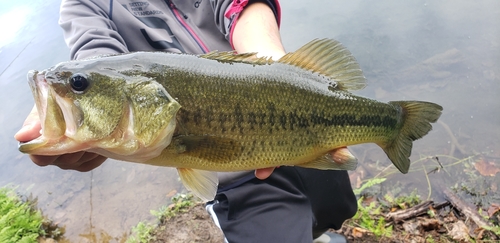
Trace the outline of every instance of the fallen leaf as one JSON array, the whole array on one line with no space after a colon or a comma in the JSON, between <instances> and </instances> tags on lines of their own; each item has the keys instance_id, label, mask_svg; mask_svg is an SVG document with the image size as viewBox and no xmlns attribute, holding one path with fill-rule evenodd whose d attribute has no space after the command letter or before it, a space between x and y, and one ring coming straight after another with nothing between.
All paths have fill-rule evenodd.
<instances>
[{"instance_id":1,"label":"fallen leaf","mask_svg":"<svg viewBox=\"0 0 500 243\"><path fill-rule=\"evenodd\" d=\"M165 196L169 198L170 197L172 197L177 194L177 189L176 191L175 189L171 191Z\"/></svg>"},{"instance_id":2,"label":"fallen leaf","mask_svg":"<svg viewBox=\"0 0 500 243\"><path fill-rule=\"evenodd\" d=\"M362 183L361 177L359 176L358 175L356 182L356 188L360 188Z\"/></svg>"},{"instance_id":3,"label":"fallen leaf","mask_svg":"<svg viewBox=\"0 0 500 243\"><path fill-rule=\"evenodd\" d=\"M500 211L500 205L498 204L492 203L487 211L488 212L488 216L491 217L496 213Z\"/></svg>"},{"instance_id":4,"label":"fallen leaf","mask_svg":"<svg viewBox=\"0 0 500 243\"><path fill-rule=\"evenodd\" d=\"M351 186L355 188L359 188L361 186L363 178L365 177L365 171L361 166L357 166L359 167L354 171L350 171L349 173L349 177L351 182Z\"/></svg>"},{"instance_id":5,"label":"fallen leaf","mask_svg":"<svg viewBox=\"0 0 500 243\"><path fill-rule=\"evenodd\" d=\"M469 230L463 221L461 221L461 220L454 223L453 222L452 229L449 233L449 234L454 240L463 241L468 241L469 237Z\"/></svg>"},{"instance_id":6,"label":"fallen leaf","mask_svg":"<svg viewBox=\"0 0 500 243\"><path fill-rule=\"evenodd\" d=\"M480 158L475 162L474 166L479 173L484 176L492 176L492 177L496 175L496 173L500 172L500 168L496 167L495 163L491 162L492 161L487 161L483 158Z\"/></svg>"},{"instance_id":7,"label":"fallen leaf","mask_svg":"<svg viewBox=\"0 0 500 243\"><path fill-rule=\"evenodd\" d=\"M421 235L419 228L419 223L415 221L407 221L403 222L403 225L402 225L405 231L406 232L412 235Z\"/></svg>"},{"instance_id":8,"label":"fallen leaf","mask_svg":"<svg viewBox=\"0 0 500 243\"><path fill-rule=\"evenodd\" d=\"M429 219L423 218L419 223L423 230L427 231L436 230L440 228L440 224L439 220L435 219Z\"/></svg>"},{"instance_id":9,"label":"fallen leaf","mask_svg":"<svg viewBox=\"0 0 500 243\"><path fill-rule=\"evenodd\" d=\"M361 228L355 227L352 230L352 236L356 238L359 238L364 237L362 236L369 231L366 230Z\"/></svg>"}]
</instances>

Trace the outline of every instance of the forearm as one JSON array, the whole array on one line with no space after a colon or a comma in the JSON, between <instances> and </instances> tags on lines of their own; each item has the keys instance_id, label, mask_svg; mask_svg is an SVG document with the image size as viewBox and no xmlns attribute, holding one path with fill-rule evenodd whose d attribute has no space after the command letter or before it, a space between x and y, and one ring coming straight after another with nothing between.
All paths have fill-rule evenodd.
<instances>
[{"instance_id":1,"label":"forearm","mask_svg":"<svg viewBox=\"0 0 500 243\"><path fill-rule=\"evenodd\" d=\"M278 24L275 16L273 12L267 4L259 2L255 2L246 6L244 10L241 13L236 23L235 24L232 36L232 43L236 51L239 53L258 52L258 56L269 56L277 59L285 54L285 51L282 45L280 35Z\"/></svg>"}]
</instances>

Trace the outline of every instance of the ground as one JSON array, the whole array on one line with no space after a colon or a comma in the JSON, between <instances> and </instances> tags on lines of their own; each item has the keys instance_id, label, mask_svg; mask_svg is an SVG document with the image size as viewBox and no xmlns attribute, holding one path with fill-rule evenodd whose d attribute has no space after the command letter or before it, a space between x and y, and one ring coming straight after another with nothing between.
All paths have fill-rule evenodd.
<instances>
[{"instance_id":1,"label":"ground","mask_svg":"<svg viewBox=\"0 0 500 243\"><path fill-rule=\"evenodd\" d=\"M185 242L216 243L223 242L223 236L221 231L214 223L202 204L198 203L190 208L187 212L181 213L163 222L154 232L155 238L152 242L176 243Z\"/></svg>"},{"instance_id":2,"label":"ground","mask_svg":"<svg viewBox=\"0 0 500 243\"><path fill-rule=\"evenodd\" d=\"M352 219L346 222L341 229L335 232L345 235L349 242L383 242L387 243L410 242L472 242L471 235L478 239L482 239L486 242L500 242L500 237L489 231L478 229L475 224L461 215L446 203L444 203L441 209L435 210L433 216L426 214L395 223L389 221L383 225L384 230L392 227L392 231L385 236L377 236L368 230L354 225L362 224L359 219ZM169 219L162 222L154 232L154 238L151 242L170 242L174 243L191 242L195 242L214 243L223 242L223 237L220 229L216 227L210 217L206 212L202 203L198 203L189 208L186 212L180 213ZM373 220L378 220L377 216L373 216Z\"/></svg>"}]
</instances>

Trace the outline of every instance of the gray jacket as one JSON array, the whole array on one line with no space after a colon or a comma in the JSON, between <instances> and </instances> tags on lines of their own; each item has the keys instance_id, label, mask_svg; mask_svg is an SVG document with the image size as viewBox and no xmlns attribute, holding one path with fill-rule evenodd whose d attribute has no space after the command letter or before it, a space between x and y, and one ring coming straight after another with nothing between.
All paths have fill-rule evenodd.
<instances>
[{"instance_id":1,"label":"gray jacket","mask_svg":"<svg viewBox=\"0 0 500 243\"><path fill-rule=\"evenodd\" d=\"M248 0L238 0L234 2L230 0L62 0L59 23L63 30L66 43L70 48L71 59L80 59L97 55L123 53L135 51L164 51L200 54L215 50L224 51L231 50L231 38L233 24L242 10L248 4ZM278 0L262 0L271 6L279 23L280 13Z\"/></svg>"},{"instance_id":2,"label":"gray jacket","mask_svg":"<svg viewBox=\"0 0 500 243\"><path fill-rule=\"evenodd\" d=\"M62 0L59 23L63 30L66 43L70 49L71 60L82 59L98 55L124 53L136 51L162 51L199 54L215 50L224 51L232 50L231 37L235 21L242 10L250 0L179 0ZM248 172L235 172L233 173L219 173L220 188L233 185L252 178ZM280 10L278 0L255 0L267 3L272 8L279 23L280 17Z\"/></svg>"}]
</instances>

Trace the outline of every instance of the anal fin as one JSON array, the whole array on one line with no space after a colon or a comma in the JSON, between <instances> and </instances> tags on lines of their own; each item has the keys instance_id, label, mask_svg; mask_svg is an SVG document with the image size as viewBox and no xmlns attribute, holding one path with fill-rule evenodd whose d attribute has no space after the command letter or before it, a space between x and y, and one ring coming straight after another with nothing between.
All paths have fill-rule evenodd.
<instances>
[{"instance_id":1,"label":"anal fin","mask_svg":"<svg viewBox=\"0 0 500 243\"><path fill-rule=\"evenodd\" d=\"M320 157L312 161L305 163L297 165L298 166L306 168L311 168L325 170L355 170L357 166L358 162L356 158L349 153L343 153L340 159L336 153L336 159L332 158L331 154L327 154Z\"/></svg>"},{"instance_id":2,"label":"anal fin","mask_svg":"<svg viewBox=\"0 0 500 243\"><path fill-rule=\"evenodd\" d=\"M217 190L218 182L218 177L216 172L201 170L186 168L177 168L179 176L182 182L187 189L191 191L194 195L199 197L204 201L209 201L214 199Z\"/></svg>"}]
</instances>

